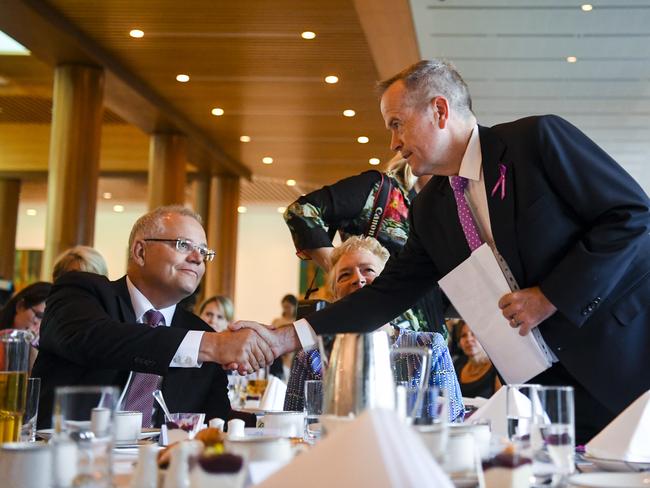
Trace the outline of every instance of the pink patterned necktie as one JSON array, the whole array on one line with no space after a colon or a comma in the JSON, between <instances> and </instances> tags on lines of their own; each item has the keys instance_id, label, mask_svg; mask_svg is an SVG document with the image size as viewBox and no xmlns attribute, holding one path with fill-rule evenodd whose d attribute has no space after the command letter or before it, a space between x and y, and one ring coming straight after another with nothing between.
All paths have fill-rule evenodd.
<instances>
[{"instance_id":1,"label":"pink patterned necktie","mask_svg":"<svg viewBox=\"0 0 650 488\"><path fill-rule=\"evenodd\" d=\"M125 402L125 410L134 411L140 411L143 413L142 422L142 427L152 427L153 396L152 394L159 386L161 377L157 375L153 374L134 372L130 383ZM143 317L143 322L151 327L156 327L160 325L165 325L165 320L162 313L153 309L146 312Z\"/></svg>"},{"instance_id":2,"label":"pink patterned necktie","mask_svg":"<svg viewBox=\"0 0 650 488\"><path fill-rule=\"evenodd\" d=\"M464 191L468 183L468 179L460 176L452 176L450 180L457 206L458 216L468 244L472 252L483 244L471 211L464 196Z\"/></svg>"}]
</instances>

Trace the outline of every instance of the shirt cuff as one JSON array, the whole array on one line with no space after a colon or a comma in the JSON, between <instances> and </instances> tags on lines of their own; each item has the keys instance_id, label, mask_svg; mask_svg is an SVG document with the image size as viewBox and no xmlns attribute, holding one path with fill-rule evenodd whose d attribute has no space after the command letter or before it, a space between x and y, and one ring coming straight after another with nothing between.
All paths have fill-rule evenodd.
<instances>
[{"instance_id":1,"label":"shirt cuff","mask_svg":"<svg viewBox=\"0 0 650 488\"><path fill-rule=\"evenodd\" d=\"M201 367L202 363L198 359L200 344L204 332L202 331L191 330L187 332L183 340L177 350L175 355L170 363L170 367L189 368L194 368Z\"/></svg>"},{"instance_id":2,"label":"shirt cuff","mask_svg":"<svg viewBox=\"0 0 650 488\"><path fill-rule=\"evenodd\" d=\"M313 329L309 323L306 319L302 318L293 323L296 332L298 336L300 342L304 350L309 350L317 348L317 336Z\"/></svg>"}]
</instances>

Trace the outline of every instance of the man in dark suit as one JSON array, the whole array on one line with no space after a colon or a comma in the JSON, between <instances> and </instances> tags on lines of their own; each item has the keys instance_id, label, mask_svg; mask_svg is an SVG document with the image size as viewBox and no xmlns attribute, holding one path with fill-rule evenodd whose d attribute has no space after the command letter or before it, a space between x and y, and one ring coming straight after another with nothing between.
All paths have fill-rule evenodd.
<instances>
[{"instance_id":1,"label":"man in dark suit","mask_svg":"<svg viewBox=\"0 0 650 488\"><path fill-rule=\"evenodd\" d=\"M390 262L374 284L288 328L267 335L279 352L297 346L312 347L315 334L349 331L368 332L405 309L442 277L470 256L470 252L484 241L490 245L514 291L502 297L498 304L509 323L524 335L536 329L556 360L550 369L530 381L548 384L566 384L575 386L577 441L583 443L650 386L650 376L644 373L650 348L650 217L648 196L618 164L574 126L556 116L531 117L489 128L478 126L471 108L471 99L464 81L450 64L438 61L421 61L381 84L381 111L391 135L391 148L405 156L415 175L436 175L417 197L410 216L411 232L403 252ZM264 333L257 323L237 323L235 327L251 326Z\"/></svg>"},{"instance_id":2,"label":"man in dark suit","mask_svg":"<svg viewBox=\"0 0 650 488\"><path fill-rule=\"evenodd\" d=\"M217 334L200 319L176 304L196 289L205 271L205 263L215 255L206 245L206 237L198 215L178 205L157 209L143 216L134 224L129 241L129 258L126 276L114 282L95 274L76 272L67 273L57 280L47 301L46 313L41 327L40 350L33 372L33 377L40 377L42 385L38 421L39 427L50 426L55 387L67 385L115 385L122 391L121 409L143 411L143 426L160 425L162 414L154 409L151 390L161 388L171 412L204 412L207 419L215 417L227 418L231 409L227 395L227 377L219 363L237 362L246 370L253 370L271 362L274 354L255 332L245 335L229 332Z\"/></svg>"}]
</instances>

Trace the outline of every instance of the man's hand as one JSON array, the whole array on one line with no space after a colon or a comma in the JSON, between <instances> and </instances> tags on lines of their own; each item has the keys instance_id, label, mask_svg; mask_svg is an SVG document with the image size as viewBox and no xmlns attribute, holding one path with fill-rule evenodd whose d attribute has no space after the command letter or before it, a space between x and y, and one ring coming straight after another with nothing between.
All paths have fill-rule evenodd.
<instances>
[{"instance_id":1,"label":"man's hand","mask_svg":"<svg viewBox=\"0 0 650 488\"><path fill-rule=\"evenodd\" d=\"M511 327L515 328L519 327L519 334L523 336L527 335L531 330L553 314L557 309L545 296L542 292L539 287L533 287L506 294L499 301L498 305L502 311L503 315L508 319Z\"/></svg>"},{"instance_id":2,"label":"man's hand","mask_svg":"<svg viewBox=\"0 0 650 488\"><path fill-rule=\"evenodd\" d=\"M276 357L269 344L252 329L245 329L236 331L225 331L217 333L204 333L199 350L199 360L218 363L224 366L233 364L237 365L236 369L242 374L250 373L271 364Z\"/></svg>"},{"instance_id":3,"label":"man's hand","mask_svg":"<svg viewBox=\"0 0 650 488\"><path fill-rule=\"evenodd\" d=\"M269 326L252 321L237 321L229 325L229 330L241 332L245 330L254 331L267 343L275 357L277 357L300 348L300 342L294 328L291 324L274 329ZM233 362L227 365L227 369L237 369L242 375L242 365L235 362Z\"/></svg>"}]
</instances>

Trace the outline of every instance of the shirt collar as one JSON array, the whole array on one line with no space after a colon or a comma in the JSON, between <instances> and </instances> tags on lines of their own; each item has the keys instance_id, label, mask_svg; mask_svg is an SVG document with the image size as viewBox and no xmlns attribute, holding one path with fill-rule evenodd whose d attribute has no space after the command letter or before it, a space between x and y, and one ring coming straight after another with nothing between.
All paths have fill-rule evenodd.
<instances>
[{"instance_id":1,"label":"shirt collar","mask_svg":"<svg viewBox=\"0 0 650 488\"><path fill-rule=\"evenodd\" d=\"M148 311L155 308L151 303L133 283L127 275L126 280L128 290L135 315L136 321L141 323L144 315ZM176 304L159 310L164 317L166 326L170 326L175 312Z\"/></svg>"},{"instance_id":2,"label":"shirt collar","mask_svg":"<svg viewBox=\"0 0 650 488\"><path fill-rule=\"evenodd\" d=\"M458 175L474 181L480 181L481 177L482 158L479 135L478 125L475 125L461 162Z\"/></svg>"}]
</instances>

